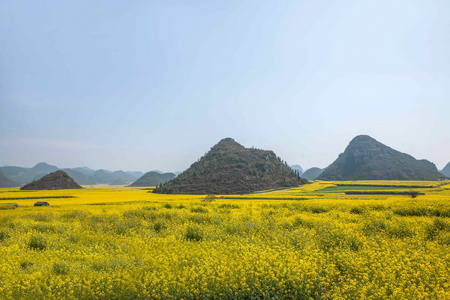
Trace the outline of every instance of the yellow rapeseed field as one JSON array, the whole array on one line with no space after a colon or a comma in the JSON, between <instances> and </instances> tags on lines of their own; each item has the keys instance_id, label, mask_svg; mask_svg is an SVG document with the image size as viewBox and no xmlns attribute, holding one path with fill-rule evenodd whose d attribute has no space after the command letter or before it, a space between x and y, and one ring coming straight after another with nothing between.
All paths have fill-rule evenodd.
<instances>
[{"instance_id":1,"label":"yellow rapeseed field","mask_svg":"<svg viewBox=\"0 0 450 300\"><path fill-rule=\"evenodd\" d=\"M0 205L0 299L450 299L450 182L431 182L359 181L355 182L319 182L291 189L243 195L216 195L215 201L204 201L205 196L151 194L148 189L121 187L93 187L80 190L36 191L20 191L16 189L0 189L0 203L18 203L21 207L14 209L7 205ZM47 201L51 207L33 207L36 201ZM364 191L372 194L345 194L349 191ZM421 192L415 199L406 193L412 191ZM379 193L380 191L398 193L392 195Z\"/></svg>"}]
</instances>

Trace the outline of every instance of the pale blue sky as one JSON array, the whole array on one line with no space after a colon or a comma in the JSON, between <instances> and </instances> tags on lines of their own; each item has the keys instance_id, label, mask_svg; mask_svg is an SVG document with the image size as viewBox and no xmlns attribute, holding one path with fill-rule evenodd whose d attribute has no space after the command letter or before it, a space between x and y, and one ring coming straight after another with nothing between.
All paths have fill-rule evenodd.
<instances>
[{"instance_id":1,"label":"pale blue sky","mask_svg":"<svg viewBox=\"0 0 450 300\"><path fill-rule=\"evenodd\" d=\"M356 134L367 134L395 149L434 162L441 170L450 159L450 0L306 1L118 1L0 0L0 165L17 165L30 167L41 161L63 167L85 166L109 169L182 171L222 138L231 137L245 146L272 150L290 164L299 164L305 167L325 167L334 161Z\"/></svg>"}]
</instances>

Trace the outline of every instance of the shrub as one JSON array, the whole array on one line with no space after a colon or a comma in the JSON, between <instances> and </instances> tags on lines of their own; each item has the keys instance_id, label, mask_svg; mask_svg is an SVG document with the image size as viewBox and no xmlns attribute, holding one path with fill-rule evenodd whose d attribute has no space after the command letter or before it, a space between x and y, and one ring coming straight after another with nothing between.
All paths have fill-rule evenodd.
<instances>
[{"instance_id":1,"label":"shrub","mask_svg":"<svg viewBox=\"0 0 450 300\"><path fill-rule=\"evenodd\" d=\"M162 230L167 228L167 227L162 221L158 220L153 224L153 228L156 232L160 232Z\"/></svg>"},{"instance_id":2,"label":"shrub","mask_svg":"<svg viewBox=\"0 0 450 300\"><path fill-rule=\"evenodd\" d=\"M201 214L195 214L191 216L190 215L189 220L190 220L198 224L202 224L207 223L211 224L212 222L212 220L210 216L209 215Z\"/></svg>"},{"instance_id":3,"label":"shrub","mask_svg":"<svg viewBox=\"0 0 450 300\"><path fill-rule=\"evenodd\" d=\"M327 208L320 206L314 206L310 208L311 212L317 214L321 213L325 213L329 211Z\"/></svg>"},{"instance_id":4,"label":"shrub","mask_svg":"<svg viewBox=\"0 0 450 300\"><path fill-rule=\"evenodd\" d=\"M32 266L33 266L33 263L29 261L23 261L20 263L20 267L24 270L26 270Z\"/></svg>"},{"instance_id":5,"label":"shrub","mask_svg":"<svg viewBox=\"0 0 450 300\"><path fill-rule=\"evenodd\" d=\"M16 207L12 205L2 204L0 204L0 210L14 210Z\"/></svg>"},{"instance_id":6,"label":"shrub","mask_svg":"<svg viewBox=\"0 0 450 300\"><path fill-rule=\"evenodd\" d=\"M52 213L51 212L49 213L38 213L34 215L34 217L35 221L40 222L51 222L54 218Z\"/></svg>"},{"instance_id":7,"label":"shrub","mask_svg":"<svg viewBox=\"0 0 450 300\"><path fill-rule=\"evenodd\" d=\"M364 208L360 207L352 207L350 211L351 214L363 214L364 212Z\"/></svg>"},{"instance_id":8,"label":"shrub","mask_svg":"<svg viewBox=\"0 0 450 300\"><path fill-rule=\"evenodd\" d=\"M203 233L200 227L196 225L191 225L187 227L185 232L184 235L187 240L194 241L201 241L203 238Z\"/></svg>"},{"instance_id":9,"label":"shrub","mask_svg":"<svg viewBox=\"0 0 450 300\"><path fill-rule=\"evenodd\" d=\"M408 193L408 195L412 198L416 198L419 194L420 196L420 193L416 191L412 190L411 189Z\"/></svg>"},{"instance_id":10,"label":"shrub","mask_svg":"<svg viewBox=\"0 0 450 300\"><path fill-rule=\"evenodd\" d=\"M449 224L443 220L438 218L435 218L433 222L433 226L438 230L443 231L450 231L450 224Z\"/></svg>"},{"instance_id":11,"label":"shrub","mask_svg":"<svg viewBox=\"0 0 450 300\"><path fill-rule=\"evenodd\" d=\"M292 223L288 220L282 220L280 223L280 227L287 230L292 230L294 227Z\"/></svg>"},{"instance_id":12,"label":"shrub","mask_svg":"<svg viewBox=\"0 0 450 300\"><path fill-rule=\"evenodd\" d=\"M192 207L191 210L191 212L198 213L207 213L210 211L206 208L201 206L195 206L197 207Z\"/></svg>"},{"instance_id":13,"label":"shrub","mask_svg":"<svg viewBox=\"0 0 450 300\"><path fill-rule=\"evenodd\" d=\"M1 242L7 239L8 237L9 239L9 234L7 230L5 229L1 229L0 232L0 242Z\"/></svg>"},{"instance_id":14,"label":"shrub","mask_svg":"<svg viewBox=\"0 0 450 300\"><path fill-rule=\"evenodd\" d=\"M449 224L442 220L438 218L433 219L433 223L425 227L425 236L427 240L435 240L435 238L439 235L441 231L450 231L450 224Z\"/></svg>"},{"instance_id":15,"label":"shrub","mask_svg":"<svg viewBox=\"0 0 450 300\"><path fill-rule=\"evenodd\" d=\"M60 275L66 275L69 273L70 269L68 265L63 262L57 262L53 264L52 269L55 274Z\"/></svg>"},{"instance_id":16,"label":"shrub","mask_svg":"<svg viewBox=\"0 0 450 300\"><path fill-rule=\"evenodd\" d=\"M208 202L212 202L216 200L216 196L214 195L208 195L201 201Z\"/></svg>"},{"instance_id":17,"label":"shrub","mask_svg":"<svg viewBox=\"0 0 450 300\"><path fill-rule=\"evenodd\" d=\"M415 232L404 223L402 222L398 222L394 225L390 225L387 230L386 232L388 236L396 238L406 238L411 237L415 235Z\"/></svg>"},{"instance_id":18,"label":"shrub","mask_svg":"<svg viewBox=\"0 0 450 300\"><path fill-rule=\"evenodd\" d=\"M365 235L369 235L375 232L381 232L386 230L387 228L386 224L385 224L384 220L378 219L369 219L363 226L363 231L367 234Z\"/></svg>"},{"instance_id":19,"label":"shrub","mask_svg":"<svg viewBox=\"0 0 450 300\"><path fill-rule=\"evenodd\" d=\"M54 224L44 223L38 223L33 225L32 224L31 229L32 229L42 233L56 232L56 227Z\"/></svg>"},{"instance_id":20,"label":"shrub","mask_svg":"<svg viewBox=\"0 0 450 300\"><path fill-rule=\"evenodd\" d=\"M137 217L142 219L145 220L152 220L156 219L157 215L153 210L155 209L151 207L144 207L140 209L131 210L127 211L126 210L123 214L124 217L129 218Z\"/></svg>"},{"instance_id":21,"label":"shrub","mask_svg":"<svg viewBox=\"0 0 450 300\"><path fill-rule=\"evenodd\" d=\"M67 220L72 219L76 219L83 220L87 217L87 213L82 211L74 210L75 211L70 211L62 214L61 217L62 218Z\"/></svg>"},{"instance_id":22,"label":"shrub","mask_svg":"<svg viewBox=\"0 0 450 300\"><path fill-rule=\"evenodd\" d=\"M217 207L219 208L234 209L239 209L240 207L240 206L236 204L224 203L226 204L222 204Z\"/></svg>"},{"instance_id":23,"label":"shrub","mask_svg":"<svg viewBox=\"0 0 450 300\"><path fill-rule=\"evenodd\" d=\"M392 211L396 214L402 216L427 216L428 214L429 213L427 208L421 207L405 207L401 208L398 208Z\"/></svg>"},{"instance_id":24,"label":"shrub","mask_svg":"<svg viewBox=\"0 0 450 300\"><path fill-rule=\"evenodd\" d=\"M47 247L47 243L45 239L42 235L33 235L30 239L28 243L29 248L33 250L45 250Z\"/></svg>"},{"instance_id":25,"label":"shrub","mask_svg":"<svg viewBox=\"0 0 450 300\"><path fill-rule=\"evenodd\" d=\"M316 233L316 239L320 247L325 251L329 251L338 248L346 248L352 251L358 251L362 248L363 244L359 239L359 238L350 233L345 233L339 228L328 225L322 225L317 228Z\"/></svg>"},{"instance_id":26,"label":"shrub","mask_svg":"<svg viewBox=\"0 0 450 300\"><path fill-rule=\"evenodd\" d=\"M314 227L314 223L312 221L306 220L300 217L301 216L296 216L293 222L293 226L295 227L302 226L300 227L305 227L310 229Z\"/></svg>"}]
</instances>

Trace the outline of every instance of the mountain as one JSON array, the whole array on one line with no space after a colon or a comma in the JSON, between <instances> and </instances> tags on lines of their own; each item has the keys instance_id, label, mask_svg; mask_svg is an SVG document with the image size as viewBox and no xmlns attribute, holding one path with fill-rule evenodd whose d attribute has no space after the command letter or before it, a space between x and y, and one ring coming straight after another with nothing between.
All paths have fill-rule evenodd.
<instances>
[{"instance_id":1,"label":"mountain","mask_svg":"<svg viewBox=\"0 0 450 300\"><path fill-rule=\"evenodd\" d=\"M18 185L8 177L1 171L0 172L0 188L15 187L19 186Z\"/></svg>"},{"instance_id":2,"label":"mountain","mask_svg":"<svg viewBox=\"0 0 450 300\"><path fill-rule=\"evenodd\" d=\"M120 170L119 171L115 171L110 175L115 179L122 179L124 182L129 183L133 182L139 178L139 176L135 176L127 172Z\"/></svg>"},{"instance_id":3,"label":"mountain","mask_svg":"<svg viewBox=\"0 0 450 300\"><path fill-rule=\"evenodd\" d=\"M55 171L59 170L59 168L55 166L51 165L48 164L44 162L40 162L30 169L32 170L39 173L44 173L48 174Z\"/></svg>"},{"instance_id":4,"label":"mountain","mask_svg":"<svg viewBox=\"0 0 450 300\"><path fill-rule=\"evenodd\" d=\"M152 170L149 172L156 172L160 174L163 174L164 172L160 170Z\"/></svg>"},{"instance_id":5,"label":"mountain","mask_svg":"<svg viewBox=\"0 0 450 300\"><path fill-rule=\"evenodd\" d=\"M47 175L38 180L34 181L31 183L21 187L21 190L48 190L71 189L81 189L82 187L75 182L66 172L59 170Z\"/></svg>"},{"instance_id":6,"label":"mountain","mask_svg":"<svg viewBox=\"0 0 450 300\"><path fill-rule=\"evenodd\" d=\"M302 177L308 180L314 180L321 175L324 169L317 168L316 166L305 171L302 175Z\"/></svg>"},{"instance_id":7,"label":"mountain","mask_svg":"<svg viewBox=\"0 0 450 300\"><path fill-rule=\"evenodd\" d=\"M90 176L92 176L95 172L95 170L93 170L85 166L84 167L80 167L72 168L71 170L81 173L89 177Z\"/></svg>"},{"instance_id":8,"label":"mountain","mask_svg":"<svg viewBox=\"0 0 450 300\"><path fill-rule=\"evenodd\" d=\"M450 161L440 172L445 175L445 176L450 177Z\"/></svg>"},{"instance_id":9,"label":"mountain","mask_svg":"<svg viewBox=\"0 0 450 300\"><path fill-rule=\"evenodd\" d=\"M366 135L361 135L354 138L347 147L331 165L327 167L317 179L322 180L438 180L444 178L438 171L435 165L426 160L417 160L408 154L402 153L387 146Z\"/></svg>"},{"instance_id":10,"label":"mountain","mask_svg":"<svg viewBox=\"0 0 450 300\"><path fill-rule=\"evenodd\" d=\"M0 171L1 171L7 176L11 178L13 176L17 176L22 173L26 172L28 169L26 168L14 166L3 166L5 167L0 167Z\"/></svg>"},{"instance_id":11,"label":"mountain","mask_svg":"<svg viewBox=\"0 0 450 300\"><path fill-rule=\"evenodd\" d=\"M292 165L291 168L292 169L298 173L300 175L302 175L304 171L302 167L299 165Z\"/></svg>"},{"instance_id":12,"label":"mountain","mask_svg":"<svg viewBox=\"0 0 450 300\"><path fill-rule=\"evenodd\" d=\"M110 185L117 186L127 185L129 182L126 181L122 178L117 178L111 182L110 181Z\"/></svg>"},{"instance_id":13,"label":"mountain","mask_svg":"<svg viewBox=\"0 0 450 300\"><path fill-rule=\"evenodd\" d=\"M157 172L151 171L145 174L140 178L134 182L129 186L134 187L152 187L160 185L161 183L165 183L172 179L176 176L174 173L167 173L161 174Z\"/></svg>"},{"instance_id":14,"label":"mountain","mask_svg":"<svg viewBox=\"0 0 450 300\"><path fill-rule=\"evenodd\" d=\"M32 182L33 180L37 180L50 173L58 170L58 168L43 162L41 162L31 168L13 167L1 167L0 170L4 172L8 177L19 185L23 185Z\"/></svg>"},{"instance_id":15,"label":"mountain","mask_svg":"<svg viewBox=\"0 0 450 300\"><path fill-rule=\"evenodd\" d=\"M61 169L64 171L79 184L84 185L109 184L118 179L122 179L127 184L133 182L142 176L144 174L139 171L114 171L114 172L106 170L93 170L87 167L77 167L75 168L69 168ZM30 168L11 166L0 167L0 170L8 177L20 186L39 179L46 175L59 169L58 167L50 165L44 162L41 162Z\"/></svg>"},{"instance_id":16,"label":"mountain","mask_svg":"<svg viewBox=\"0 0 450 300\"><path fill-rule=\"evenodd\" d=\"M93 175L89 177L91 180L97 184L107 184L115 179L110 176L111 173L106 171L102 169L99 170L95 171Z\"/></svg>"},{"instance_id":17,"label":"mountain","mask_svg":"<svg viewBox=\"0 0 450 300\"><path fill-rule=\"evenodd\" d=\"M89 177L89 179L98 184L109 184L113 182L118 179L121 179L125 184L130 183L135 181L135 180L139 178L131 174L120 170L121 171L115 171L113 172L101 169L96 171L95 171L93 175Z\"/></svg>"},{"instance_id":18,"label":"mountain","mask_svg":"<svg viewBox=\"0 0 450 300\"><path fill-rule=\"evenodd\" d=\"M138 179L144 175L144 173L139 171L127 171L125 172L133 176L134 180Z\"/></svg>"},{"instance_id":19,"label":"mountain","mask_svg":"<svg viewBox=\"0 0 450 300\"><path fill-rule=\"evenodd\" d=\"M153 190L154 193L175 194L240 194L249 193L257 191L283 187L297 186L308 182L299 176L286 164L282 163L281 159L276 156L274 152L256 149L248 149L244 147L230 138L226 138L211 148L211 150L184 172L167 183Z\"/></svg>"},{"instance_id":20,"label":"mountain","mask_svg":"<svg viewBox=\"0 0 450 300\"><path fill-rule=\"evenodd\" d=\"M62 171L66 172L74 181L80 185L95 185L95 181L91 180L86 174L75 170L76 169L64 168L66 169L62 169Z\"/></svg>"}]
</instances>

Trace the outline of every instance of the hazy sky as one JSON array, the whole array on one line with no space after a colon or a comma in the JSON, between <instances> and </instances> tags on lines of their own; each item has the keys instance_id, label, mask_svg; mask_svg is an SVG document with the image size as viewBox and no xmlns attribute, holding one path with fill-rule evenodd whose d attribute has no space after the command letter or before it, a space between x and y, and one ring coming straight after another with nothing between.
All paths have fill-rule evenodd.
<instances>
[{"instance_id":1,"label":"hazy sky","mask_svg":"<svg viewBox=\"0 0 450 300\"><path fill-rule=\"evenodd\" d=\"M334 161L355 135L366 134L395 149L434 162L440 170L450 159L450 0L298 1L232 1L181 0L161 1L84 0L70 1L0 0L0 166L15 165L30 167L41 161L63 167L86 166L105 169L182 171L223 138L231 137L244 146L272 150L290 164L299 164L304 167L325 167Z\"/></svg>"}]
</instances>

